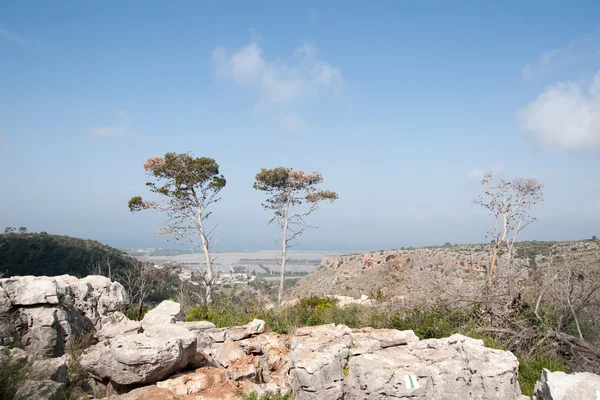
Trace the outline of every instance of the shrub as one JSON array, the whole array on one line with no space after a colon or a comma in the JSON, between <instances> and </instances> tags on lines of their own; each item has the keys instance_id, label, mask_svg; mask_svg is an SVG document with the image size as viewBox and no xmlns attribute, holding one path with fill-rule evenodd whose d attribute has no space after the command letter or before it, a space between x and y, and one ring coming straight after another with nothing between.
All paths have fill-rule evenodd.
<instances>
[{"instance_id":1,"label":"shrub","mask_svg":"<svg viewBox=\"0 0 600 400\"><path fill-rule=\"evenodd\" d=\"M519 384L524 395L532 396L536 381L540 380L542 369L545 368L552 371L566 371L566 367L558 359L551 355L538 351L531 357L519 357Z\"/></svg>"},{"instance_id":2,"label":"shrub","mask_svg":"<svg viewBox=\"0 0 600 400\"><path fill-rule=\"evenodd\" d=\"M288 395L276 394L264 394L260 396L254 391L242 397L243 400L293 400L293 395L289 394Z\"/></svg>"},{"instance_id":3,"label":"shrub","mask_svg":"<svg viewBox=\"0 0 600 400\"><path fill-rule=\"evenodd\" d=\"M29 372L27 361L22 359L17 359L12 357L8 348L5 348L0 354L0 400L8 400L12 399L20 383L27 379Z\"/></svg>"}]
</instances>

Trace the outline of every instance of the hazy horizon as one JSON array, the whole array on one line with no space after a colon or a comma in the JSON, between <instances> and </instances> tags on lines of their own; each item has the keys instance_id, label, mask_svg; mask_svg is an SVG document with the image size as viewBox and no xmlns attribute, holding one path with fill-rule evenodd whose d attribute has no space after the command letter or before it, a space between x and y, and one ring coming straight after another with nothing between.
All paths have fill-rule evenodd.
<instances>
[{"instance_id":1,"label":"hazy horizon","mask_svg":"<svg viewBox=\"0 0 600 400\"><path fill-rule=\"evenodd\" d=\"M208 224L218 224L212 249L277 249L278 229L268 225L269 215L259 206L265 197L251 187L256 173L263 167L283 166L323 173L324 188L338 191L339 201L321 206L307 221L320 229L309 230L299 239L298 250L363 251L453 243L483 243L493 222L488 213L471 202L481 191L482 172L492 169L508 178L533 177L544 183L545 201L536 205L533 214L539 219L522 233L520 240L582 240L600 234L600 187L597 183L600 169L600 29L597 18L600 4L593 1L484 4L468 2L431 5L395 3L339 5L314 2L271 4L263 9L251 3L158 3L109 1L100 3L67 2L51 3L3 2L0 6L0 166L1 170L0 229L10 226L92 239L117 247L169 247L169 243L153 236L165 218L158 213L129 213L126 202L133 196L147 194L142 166L146 158L176 151L215 158L228 182Z\"/></svg>"}]
</instances>

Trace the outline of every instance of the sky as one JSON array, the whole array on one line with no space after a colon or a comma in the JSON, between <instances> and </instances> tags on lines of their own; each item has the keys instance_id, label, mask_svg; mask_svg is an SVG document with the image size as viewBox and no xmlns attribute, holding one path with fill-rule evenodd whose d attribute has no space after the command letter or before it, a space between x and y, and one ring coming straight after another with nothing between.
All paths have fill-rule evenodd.
<instances>
[{"instance_id":1,"label":"sky","mask_svg":"<svg viewBox=\"0 0 600 400\"><path fill-rule=\"evenodd\" d=\"M580 240L600 233L600 5L597 1L411 2L289 2L30 1L0 2L0 227L13 226L98 240L116 247L175 247L156 235L165 217L151 212L130 213L126 204L131 196L148 194L142 165L147 158L174 151L215 158L228 182L208 224L215 225L214 250L275 249L279 233L260 204L265 197L251 187L259 168L283 166L324 175L323 188L337 191L340 200L322 206L307 221L316 228L304 233L296 248L308 250L374 250L438 244L484 242L493 219L472 201L481 191L480 178L489 169L507 178L530 177L543 182L545 200L533 209L538 220L521 233L522 240Z\"/></svg>"}]
</instances>

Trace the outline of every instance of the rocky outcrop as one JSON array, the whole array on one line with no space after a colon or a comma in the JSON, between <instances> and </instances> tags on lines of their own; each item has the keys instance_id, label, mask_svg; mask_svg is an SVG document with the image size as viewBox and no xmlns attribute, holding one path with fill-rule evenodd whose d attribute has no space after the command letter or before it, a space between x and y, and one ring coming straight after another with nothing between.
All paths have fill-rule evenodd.
<instances>
[{"instance_id":1,"label":"rocky outcrop","mask_svg":"<svg viewBox=\"0 0 600 400\"><path fill-rule=\"evenodd\" d=\"M184 320L184 313L179 303L168 300L162 302L155 308L146 313L142 321L142 326L161 324L173 324Z\"/></svg>"},{"instance_id":2,"label":"rocky outcrop","mask_svg":"<svg viewBox=\"0 0 600 400\"><path fill-rule=\"evenodd\" d=\"M568 374L559 371L554 372L544 369L541 375L541 381L538 381L535 388L533 399L536 400L581 400L596 399L600 398L600 376L589 373L582 373Z\"/></svg>"},{"instance_id":3,"label":"rocky outcrop","mask_svg":"<svg viewBox=\"0 0 600 400\"><path fill-rule=\"evenodd\" d=\"M34 399L39 400L52 400L57 398L64 385L60 383L50 380L43 380L39 381L33 380L25 380L14 395L14 400L30 400Z\"/></svg>"},{"instance_id":4,"label":"rocky outcrop","mask_svg":"<svg viewBox=\"0 0 600 400\"><path fill-rule=\"evenodd\" d=\"M517 382L518 374L518 361L511 353L485 348L482 341L473 339L460 335L454 335L448 338L426 340L409 343L405 346L391 347L349 359L347 367L346 399L379 399L386 396L403 399L520 399L521 393Z\"/></svg>"},{"instance_id":5,"label":"rocky outcrop","mask_svg":"<svg viewBox=\"0 0 600 400\"><path fill-rule=\"evenodd\" d=\"M122 285L117 282L111 282L108 278L100 276L90 276L80 279L67 275L53 277L40 277L28 276L0 279L0 345L18 340L31 352L42 358L61 356L70 339L86 332L92 332L102 327L101 317L127 304L127 295Z\"/></svg>"},{"instance_id":6,"label":"rocky outcrop","mask_svg":"<svg viewBox=\"0 0 600 400\"><path fill-rule=\"evenodd\" d=\"M187 329L172 324L170 325L151 325L145 327L143 333L132 335L124 335L105 340L85 350L81 358L81 366L95 378L101 381L106 379L119 386L135 385L153 383L170 375L188 365L195 357L197 340L195 335Z\"/></svg>"}]
</instances>

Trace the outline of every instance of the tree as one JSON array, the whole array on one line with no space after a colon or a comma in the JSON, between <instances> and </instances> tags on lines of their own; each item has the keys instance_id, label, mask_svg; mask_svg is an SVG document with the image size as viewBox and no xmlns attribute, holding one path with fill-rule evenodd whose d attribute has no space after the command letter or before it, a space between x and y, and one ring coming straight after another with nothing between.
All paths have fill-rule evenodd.
<instances>
[{"instance_id":1,"label":"tree","mask_svg":"<svg viewBox=\"0 0 600 400\"><path fill-rule=\"evenodd\" d=\"M319 202L326 200L332 202L338 198L338 194L332 191L318 189L317 187L323 180L322 175L316 172L307 175L302 171L296 171L291 168L279 167L272 169L263 169L255 176L254 189L265 191L268 197L265 203L260 203L264 208L274 214L269 223L277 222L282 231L282 244L280 278L278 298L278 304L282 303L287 253L287 249L292 241L301 235L307 226L303 219L317 209Z\"/></svg>"},{"instance_id":2,"label":"tree","mask_svg":"<svg viewBox=\"0 0 600 400\"><path fill-rule=\"evenodd\" d=\"M27 228L22 226L18 229L19 234L23 234L27 233Z\"/></svg>"},{"instance_id":3,"label":"tree","mask_svg":"<svg viewBox=\"0 0 600 400\"><path fill-rule=\"evenodd\" d=\"M5 234L11 233L15 233L16 232L16 228L14 227L6 227L4 231Z\"/></svg>"},{"instance_id":4,"label":"tree","mask_svg":"<svg viewBox=\"0 0 600 400\"><path fill-rule=\"evenodd\" d=\"M164 288L167 279L173 272L173 266L168 265L157 267L149 263L139 261L130 268L124 270L119 278L124 283L127 290L131 308L135 307L137 319L141 319L143 315L143 307L150 295L154 292L159 291Z\"/></svg>"},{"instance_id":5,"label":"tree","mask_svg":"<svg viewBox=\"0 0 600 400\"><path fill-rule=\"evenodd\" d=\"M598 241L598 237L595 235L593 235L591 239L593 241Z\"/></svg>"},{"instance_id":6,"label":"tree","mask_svg":"<svg viewBox=\"0 0 600 400\"><path fill-rule=\"evenodd\" d=\"M177 241L182 240L202 248L205 257L206 271L202 274L206 289L205 298L206 303L211 302L214 279L213 262L210 251L210 238L214 228L207 232L204 221L212 214L208 210L210 205L220 200L218 195L226 184L226 180L219 172L219 166L214 159L205 157L196 158L189 153L175 153L169 152L163 157L153 157L148 159L144 165L145 172L154 180L146 183L152 193L158 194L162 201L151 201L145 200L140 196L133 197L129 202L129 210L134 212L146 209L156 210L166 212L168 219L159 234L173 237Z\"/></svg>"},{"instance_id":7,"label":"tree","mask_svg":"<svg viewBox=\"0 0 600 400\"><path fill-rule=\"evenodd\" d=\"M512 256L519 233L537 219L530 215L531 208L539 201L543 201L542 184L534 179L515 179L509 182L501 176L496 183L492 172L488 172L481 183L484 187L484 195L477 198L475 202L488 210L494 217L494 227L489 233L492 239L493 249L492 258L487 277L487 289L490 300L493 293L494 274L499 250L505 244L508 249L508 287L509 301L512 300Z\"/></svg>"}]
</instances>

